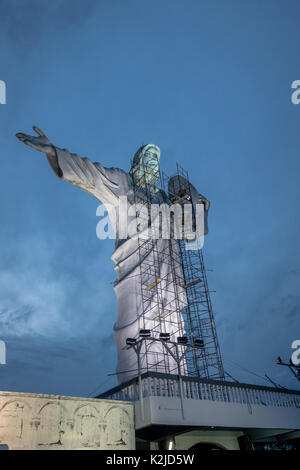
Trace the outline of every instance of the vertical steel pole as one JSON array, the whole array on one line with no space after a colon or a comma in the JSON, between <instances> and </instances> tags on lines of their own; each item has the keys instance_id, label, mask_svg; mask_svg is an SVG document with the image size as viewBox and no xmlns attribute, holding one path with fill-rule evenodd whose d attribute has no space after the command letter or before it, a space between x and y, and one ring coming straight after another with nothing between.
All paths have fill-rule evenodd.
<instances>
[{"instance_id":1,"label":"vertical steel pole","mask_svg":"<svg viewBox=\"0 0 300 470\"><path fill-rule=\"evenodd\" d=\"M179 384L180 397L181 405L182 417L184 421L185 418L184 414L183 395L183 386L181 372L180 366L180 362L178 348L177 344L175 344L176 354L176 360L178 368Z\"/></svg>"},{"instance_id":2,"label":"vertical steel pole","mask_svg":"<svg viewBox=\"0 0 300 470\"><path fill-rule=\"evenodd\" d=\"M134 348L137 355L138 371L138 382L139 394L140 408L141 418L144 423L144 411L143 394L142 387L141 370L140 357L140 353L143 341L141 339L141 341L136 348Z\"/></svg>"}]
</instances>

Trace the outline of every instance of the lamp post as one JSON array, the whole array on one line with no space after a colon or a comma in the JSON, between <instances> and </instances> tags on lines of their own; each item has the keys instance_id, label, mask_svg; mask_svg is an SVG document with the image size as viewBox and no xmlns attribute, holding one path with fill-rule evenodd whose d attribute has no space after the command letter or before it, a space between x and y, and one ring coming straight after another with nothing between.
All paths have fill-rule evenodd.
<instances>
[{"instance_id":1,"label":"lamp post","mask_svg":"<svg viewBox=\"0 0 300 470\"><path fill-rule=\"evenodd\" d=\"M153 341L160 342L177 364L179 385L179 392L181 407L182 419L185 419L184 413L183 396L183 385L180 365L188 349L192 350L204 347L203 340L195 340L193 345L188 344L188 340L187 337L177 337L177 342L170 341L170 333L160 333L160 338L151 337L151 331L143 329L144 330L140 330L140 339L132 338L127 338L126 343L126 349L133 349L137 355L138 375L139 398L141 415L142 421L144 421L144 411L143 398L141 374L141 369L140 354L143 342L148 340ZM177 346L184 346L185 348L184 352L181 355ZM175 355L171 348L172 346L175 350Z\"/></svg>"},{"instance_id":2,"label":"lamp post","mask_svg":"<svg viewBox=\"0 0 300 470\"><path fill-rule=\"evenodd\" d=\"M141 374L140 353L144 338L143 336L138 342L135 338L127 338L126 341L126 349L133 349L135 352L137 356L138 376L138 384L139 394L140 408L142 421L144 421L144 411L143 400L142 385Z\"/></svg>"}]
</instances>

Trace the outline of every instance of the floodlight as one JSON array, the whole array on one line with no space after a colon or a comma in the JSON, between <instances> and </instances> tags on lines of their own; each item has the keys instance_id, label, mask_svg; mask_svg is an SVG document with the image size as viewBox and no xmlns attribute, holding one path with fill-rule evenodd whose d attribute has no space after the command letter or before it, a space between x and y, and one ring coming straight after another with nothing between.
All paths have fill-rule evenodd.
<instances>
[{"instance_id":1,"label":"floodlight","mask_svg":"<svg viewBox=\"0 0 300 470\"><path fill-rule=\"evenodd\" d=\"M136 344L136 341L138 341L134 338L127 338L126 341L126 343L128 346Z\"/></svg>"},{"instance_id":2,"label":"floodlight","mask_svg":"<svg viewBox=\"0 0 300 470\"><path fill-rule=\"evenodd\" d=\"M198 348L204 348L204 341L200 339L195 339L194 342L194 346Z\"/></svg>"},{"instance_id":3,"label":"floodlight","mask_svg":"<svg viewBox=\"0 0 300 470\"><path fill-rule=\"evenodd\" d=\"M181 337L177 337L177 340L178 344L183 345L187 345L188 341L188 338L185 336L179 336Z\"/></svg>"},{"instance_id":4,"label":"floodlight","mask_svg":"<svg viewBox=\"0 0 300 470\"><path fill-rule=\"evenodd\" d=\"M168 333L160 333L159 337L160 337L161 340L165 341L169 341L170 339L170 334Z\"/></svg>"},{"instance_id":5,"label":"floodlight","mask_svg":"<svg viewBox=\"0 0 300 470\"><path fill-rule=\"evenodd\" d=\"M151 336L151 331L148 329L140 329L139 336L143 338L146 338Z\"/></svg>"}]
</instances>

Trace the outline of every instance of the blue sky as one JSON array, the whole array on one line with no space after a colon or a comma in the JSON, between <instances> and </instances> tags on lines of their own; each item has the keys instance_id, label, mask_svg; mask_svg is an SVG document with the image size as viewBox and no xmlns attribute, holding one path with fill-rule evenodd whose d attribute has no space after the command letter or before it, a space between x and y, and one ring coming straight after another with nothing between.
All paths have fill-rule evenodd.
<instances>
[{"instance_id":1,"label":"blue sky","mask_svg":"<svg viewBox=\"0 0 300 470\"><path fill-rule=\"evenodd\" d=\"M288 371L274 364L279 353L289 360L291 342L300 337L299 314L300 299L299 200L299 141L300 107L291 103L291 83L300 77L298 46L300 42L299 16L300 6L298 1L259 0L54 0L46 3L39 0L0 0L0 79L7 83L7 105L0 105L0 146L2 182L0 189L0 338L7 344L7 365L0 365L1 389L86 396L113 386L116 379L107 375L114 372L116 360L112 329L116 316L116 301L113 290L114 272L110 256L113 251L113 240L99 241L96 236L98 200L55 177L43 155L16 141L15 132L31 133L31 125L38 125L54 144L109 167L130 168L130 159L141 144L151 142L161 147L161 169L172 175L177 161L188 171L192 182L210 201L209 234L206 238L204 253L209 279L219 338L225 369L241 381L266 384L264 380L243 370L239 366L263 376L267 374L283 385L297 389L297 382Z\"/></svg>"}]
</instances>

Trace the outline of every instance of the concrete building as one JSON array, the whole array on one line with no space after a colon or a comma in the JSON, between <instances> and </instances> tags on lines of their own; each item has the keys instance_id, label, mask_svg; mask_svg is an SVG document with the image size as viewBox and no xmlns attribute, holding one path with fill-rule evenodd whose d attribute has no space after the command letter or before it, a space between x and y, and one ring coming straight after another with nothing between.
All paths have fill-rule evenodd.
<instances>
[{"instance_id":1,"label":"concrete building","mask_svg":"<svg viewBox=\"0 0 300 470\"><path fill-rule=\"evenodd\" d=\"M141 387L136 379L108 391L98 397L120 400L127 400L133 402L135 406L135 423L137 443L137 448L152 448L185 450L192 449L194 445L198 448L215 448L231 450L252 449L255 444L262 442L271 443L282 442L291 443L299 448L300 442L300 391L231 382L182 377L181 387L177 376L154 373L142 374Z\"/></svg>"}]
</instances>

